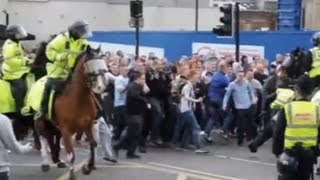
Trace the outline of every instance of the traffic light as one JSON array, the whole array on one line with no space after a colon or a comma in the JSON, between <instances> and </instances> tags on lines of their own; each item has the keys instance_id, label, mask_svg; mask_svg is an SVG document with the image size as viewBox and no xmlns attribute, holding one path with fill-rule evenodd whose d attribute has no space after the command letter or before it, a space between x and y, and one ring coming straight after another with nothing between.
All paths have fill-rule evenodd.
<instances>
[{"instance_id":1,"label":"traffic light","mask_svg":"<svg viewBox=\"0 0 320 180\"><path fill-rule=\"evenodd\" d=\"M231 4L226 4L220 7L220 11L224 14L220 19L220 21L222 24L223 25L219 25L215 28L213 28L213 33L218 35L219 36L233 36L233 11L233 5Z\"/></svg>"},{"instance_id":2,"label":"traffic light","mask_svg":"<svg viewBox=\"0 0 320 180\"><path fill-rule=\"evenodd\" d=\"M132 18L142 18L143 16L143 2L138 0L136 1L130 1L130 14Z\"/></svg>"}]
</instances>

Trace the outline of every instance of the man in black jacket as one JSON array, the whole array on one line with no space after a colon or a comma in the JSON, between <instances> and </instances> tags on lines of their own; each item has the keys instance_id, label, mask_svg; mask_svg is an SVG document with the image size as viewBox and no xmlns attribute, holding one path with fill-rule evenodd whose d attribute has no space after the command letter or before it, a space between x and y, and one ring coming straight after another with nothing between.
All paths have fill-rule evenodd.
<instances>
[{"instance_id":1,"label":"man in black jacket","mask_svg":"<svg viewBox=\"0 0 320 180\"><path fill-rule=\"evenodd\" d=\"M136 156L135 151L138 145L141 134L143 122L143 116L146 107L150 108L151 107L146 100L143 88L145 84L145 75L140 72L136 72L133 77L133 82L130 83L128 87L126 103L127 127L127 134L122 138L119 141L115 146L114 144L114 149L116 153L121 149L127 148L127 159L136 159L141 157L137 155Z\"/></svg>"}]
</instances>

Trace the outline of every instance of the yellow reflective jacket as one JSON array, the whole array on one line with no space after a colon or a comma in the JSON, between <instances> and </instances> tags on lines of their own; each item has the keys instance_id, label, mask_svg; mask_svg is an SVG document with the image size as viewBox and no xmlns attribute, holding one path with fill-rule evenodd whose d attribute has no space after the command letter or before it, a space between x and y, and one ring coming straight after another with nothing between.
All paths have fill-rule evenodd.
<instances>
[{"instance_id":1,"label":"yellow reflective jacket","mask_svg":"<svg viewBox=\"0 0 320 180\"><path fill-rule=\"evenodd\" d=\"M59 78L66 79L68 76L69 72L71 68L74 68L76 62L76 58L82 53L85 51L88 44L88 41L85 39L81 39L75 40L71 38L68 32L59 35L50 42L47 46L46 50L46 54L48 58L51 62L47 63L47 67L48 77L53 78Z\"/></svg>"},{"instance_id":2,"label":"yellow reflective jacket","mask_svg":"<svg viewBox=\"0 0 320 180\"><path fill-rule=\"evenodd\" d=\"M29 72L30 72L30 68L28 65L28 61L25 55L24 51L20 42L15 42L9 39L7 39L4 44L3 47L3 59L4 59L2 67L3 79L6 80L12 80L19 79L25 74Z\"/></svg>"},{"instance_id":3,"label":"yellow reflective jacket","mask_svg":"<svg viewBox=\"0 0 320 180\"><path fill-rule=\"evenodd\" d=\"M295 101L285 105L286 124L285 135L285 143L284 147L287 149L290 149L298 142L302 143L303 147L308 148L317 146L318 132L319 122L320 118L319 115L320 111L319 107L316 103L304 101Z\"/></svg>"}]
</instances>

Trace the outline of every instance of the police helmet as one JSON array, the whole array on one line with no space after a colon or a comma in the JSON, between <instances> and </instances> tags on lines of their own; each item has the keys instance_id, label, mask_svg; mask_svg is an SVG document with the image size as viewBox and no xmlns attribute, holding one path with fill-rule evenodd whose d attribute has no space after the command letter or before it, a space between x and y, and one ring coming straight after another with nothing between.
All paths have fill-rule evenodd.
<instances>
[{"instance_id":1,"label":"police helmet","mask_svg":"<svg viewBox=\"0 0 320 180\"><path fill-rule=\"evenodd\" d=\"M313 46L320 46L320 32L316 32L312 37L312 42Z\"/></svg>"},{"instance_id":2,"label":"police helmet","mask_svg":"<svg viewBox=\"0 0 320 180\"><path fill-rule=\"evenodd\" d=\"M18 25L11 25L7 27L5 31L6 35L7 38L15 40L20 40L26 38L28 35L26 31L22 26Z\"/></svg>"},{"instance_id":3,"label":"police helmet","mask_svg":"<svg viewBox=\"0 0 320 180\"><path fill-rule=\"evenodd\" d=\"M75 22L70 26L69 26L68 30L71 36L76 39L85 38L89 38L93 35L92 34L89 28L89 24L85 21L84 20L80 20Z\"/></svg>"},{"instance_id":4,"label":"police helmet","mask_svg":"<svg viewBox=\"0 0 320 180\"><path fill-rule=\"evenodd\" d=\"M293 157L289 155L285 152L283 153L282 153L278 159L277 164L277 168L278 172L282 175L291 175L296 173L298 169L298 164L299 164L297 160Z\"/></svg>"},{"instance_id":5,"label":"police helmet","mask_svg":"<svg viewBox=\"0 0 320 180\"><path fill-rule=\"evenodd\" d=\"M305 75L302 75L296 80L296 84L295 88L302 93L304 93L306 95L310 95L312 93L313 89L313 82L311 78L307 75L303 74Z\"/></svg>"}]
</instances>

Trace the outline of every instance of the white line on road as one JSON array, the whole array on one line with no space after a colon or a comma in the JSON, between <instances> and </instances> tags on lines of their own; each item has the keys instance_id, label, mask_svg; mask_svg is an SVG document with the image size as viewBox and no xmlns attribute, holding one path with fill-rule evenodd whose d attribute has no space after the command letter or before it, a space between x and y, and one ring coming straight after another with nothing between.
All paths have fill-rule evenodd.
<instances>
[{"instance_id":1,"label":"white line on road","mask_svg":"<svg viewBox=\"0 0 320 180\"><path fill-rule=\"evenodd\" d=\"M209 173L204 172L200 171L193 170L175 166L165 164L152 162L149 162L147 163L155 166L159 166L161 167L168 168L178 170L184 172L186 172L194 174L202 175L214 178L224 179L225 180L245 180L243 179L242 179L230 177L220 175Z\"/></svg>"},{"instance_id":2,"label":"white line on road","mask_svg":"<svg viewBox=\"0 0 320 180\"><path fill-rule=\"evenodd\" d=\"M214 155L214 157L224 159L228 159L232 160L245 162L250 163L263 165L275 167L277 165L270 163L269 163L258 161L251 160L234 157L231 157L223 155Z\"/></svg>"}]
</instances>

